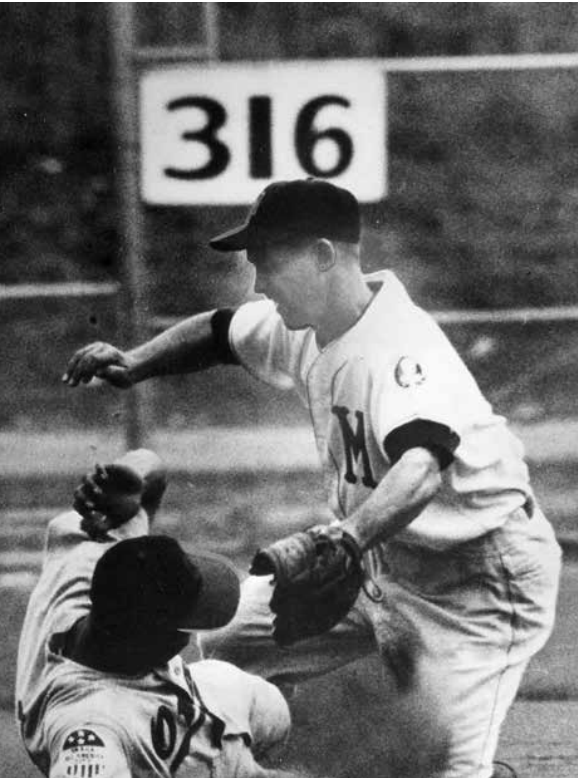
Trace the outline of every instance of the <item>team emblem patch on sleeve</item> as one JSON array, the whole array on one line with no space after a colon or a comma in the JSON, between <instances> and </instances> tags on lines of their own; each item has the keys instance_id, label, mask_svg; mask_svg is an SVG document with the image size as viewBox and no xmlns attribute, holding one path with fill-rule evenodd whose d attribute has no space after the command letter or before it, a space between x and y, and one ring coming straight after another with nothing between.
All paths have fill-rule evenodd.
<instances>
[{"instance_id":1,"label":"team emblem patch on sleeve","mask_svg":"<svg viewBox=\"0 0 578 778\"><path fill-rule=\"evenodd\" d=\"M90 728L80 728L69 733L63 743L56 773L58 778L66 776L72 778L103 778L110 773L106 771L111 767L111 756L102 737Z\"/></svg>"},{"instance_id":2,"label":"team emblem patch on sleeve","mask_svg":"<svg viewBox=\"0 0 578 778\"><path fill-rule=\"evenodd\" d=\"M424 383L426 377L422 366L414 359L408 356L404 356L399 359L394 372L396 382L402 387L406 388Z\"/></svg>"},{"instance_id":3,"label":"team emblem patch on sleeve","mask_svg":"<svg viewBox=\"0 0 578 778\"><path fill-rule=\"evenodd\" d=\"M63 750L73 749L81 746L104 747L104 743L102 739L91 730L87 729L79 729L68 735L63 746Z\"/></svg>"}]
</instances>

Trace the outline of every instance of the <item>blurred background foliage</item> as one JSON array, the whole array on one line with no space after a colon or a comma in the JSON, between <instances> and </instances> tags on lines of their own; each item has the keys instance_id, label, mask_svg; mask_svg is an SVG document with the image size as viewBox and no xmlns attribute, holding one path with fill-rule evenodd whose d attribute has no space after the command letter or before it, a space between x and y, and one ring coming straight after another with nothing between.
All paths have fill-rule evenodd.
<instances>
[{"instance_id":1,"label":"blurred background foliage","mask_svg":"<svg viewBox=\"0 0 578 778\"><path fill-rule=\"evenodd\" d=\"M397 75L390 82L389 140L391 193L387 200L365 208L367 266L391 265L409 278L424 303L438 307L491 307L578 302L578 274L573 271L578 237L578 74L562 71L535 73ZM0 214L0 283L82 279L103 281L119 274L115 194L115 144L111 105L111 77L107 9L104 3L13 3L0 6L0 126L1 201ZM221 59L388 57L574 51L578 46L578 5L566 3L219 3ZM228 264L215 259L205 248L207 235L238 215L219 208L147 208L150 268L160 313L182 313L235 296L236 276ZM139 3L140 41L177 43L198 41L200 4ZM211 278L202 270L208 260L216 274Z\"/></svg>"},{"instance_id":2,"label":"blurred background foliage","mask_svg":"<svg viewBox=\"0 0 578 778\"><path fill-rule=\"evenodd\" d=\"M364 262L368 270L386 266L396 270L418 300L428 308L486 308L578 304L578 70L511 73L396 74L389 79L389 196L384 201L364 206ZM0 284L82 280L111 281L120 276L115 166L117 145L113 123L108 3L4 3L0 7ZM219 3L220 58L224 60L380 57L569 52L578 50L578 3ZM183 316L214 305L233 304L245 296L251 281L240 259L217 256L206 247L208 237L245 213L245 208L147 207L146 239L152 314ZM9 303L0 317L4 378L0 377L0 424L36 417L32 403L47 404L49 382L55 382L71 350L89 339L108 338L124 345L108 303L69 303L43 304L44 323L38 326L39 304ZM182 44L200 41L202 3L137 3L140 43ZM68 394L57 399L63 425L70 414L99 422L100 404ZM230 383L231 402L241 394L258 413L263 411L263 393ZM505 393L495 379L512 358L505 346L498 371L481 365L490 391ZM549 362L541 373L557 382L562 368L557 352L554 368ZM564 341L559 349L578 350Z\"/></svg>"}]
</instances>

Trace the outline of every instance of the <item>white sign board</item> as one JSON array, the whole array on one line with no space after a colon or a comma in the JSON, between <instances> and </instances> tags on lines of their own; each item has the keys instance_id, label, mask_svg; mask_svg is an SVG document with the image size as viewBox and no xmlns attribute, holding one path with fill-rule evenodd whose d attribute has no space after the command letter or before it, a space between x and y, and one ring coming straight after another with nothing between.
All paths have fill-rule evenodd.
<instances>
[{"instance_id":1,"label":"white sign board","mask_svg":"<svg viewBox=\"0 0 578 778\"><path fill-rule=\"evenodd\" d=\"M184 65L144 72L140 81L141 183L143 200L152 204L250 204L269 182L281 179L320 177L349 189L364 203L379 200L386 194L386 83L382 68L371 62L320 61Z\"/></svg>"}]
</instances>

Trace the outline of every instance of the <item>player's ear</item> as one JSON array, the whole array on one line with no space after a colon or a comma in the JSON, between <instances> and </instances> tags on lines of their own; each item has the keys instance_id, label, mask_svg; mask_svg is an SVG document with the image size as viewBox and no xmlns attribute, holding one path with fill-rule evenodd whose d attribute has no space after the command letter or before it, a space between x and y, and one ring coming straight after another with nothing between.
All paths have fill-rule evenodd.
<instances>
[{"instance_id":1,"label":"player's ear","mask_svg":"<svg viewBox=\"0 0 578 778\"><path fill-rule=\"evenodd\" d=\"M317 240L315 243L315 254L317 266L321 272L325 272L335 265L336 257L336 252L333 243L327 239L323 238Z\"/></svg>"}]
</instances>

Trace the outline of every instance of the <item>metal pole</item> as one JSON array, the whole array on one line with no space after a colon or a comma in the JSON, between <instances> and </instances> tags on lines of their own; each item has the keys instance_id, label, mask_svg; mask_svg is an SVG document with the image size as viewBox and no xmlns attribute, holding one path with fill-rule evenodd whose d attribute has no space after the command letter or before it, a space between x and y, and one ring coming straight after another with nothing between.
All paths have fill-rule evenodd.
<instances>
[{"instance_id":1,"label":"metal pole","mask_svg":"<svg viewBox=\"0 0 578 778\"><path fill-rule=\"evenodd\" d=\"M123 280L120 302L119 319L123 327L127 342L132 346L146 338L146 325L148 309L147 280L143 240L144 218L139 189L138 85L132 55L135 48L135 31L134 8L139 4L123 3L109 3L108 7L114 80L113 85L113 101L118 152L117 161L117 173L119 204L119 221L121 241L121 256ZM151 406L149 389L145 385L138 385L126 393L125 418L126 447L133 448L142 446L146 430L150 429Z\"/></svg>"},{"instance_id":2,"label":"metal pole","mask_svg":"<svg viewBox=\"0 0 578 778\"><path fill-rule=\"evenodd\" d=\"M210 61L217 61L219 57L220 40L219 39L219 4L208 2L204 4L205 26L206 48L206 58Z\"/></svg>"}]
</instances>

